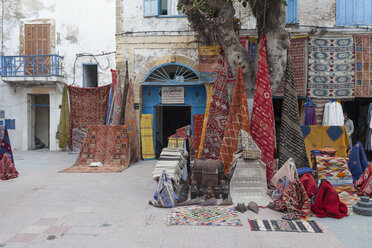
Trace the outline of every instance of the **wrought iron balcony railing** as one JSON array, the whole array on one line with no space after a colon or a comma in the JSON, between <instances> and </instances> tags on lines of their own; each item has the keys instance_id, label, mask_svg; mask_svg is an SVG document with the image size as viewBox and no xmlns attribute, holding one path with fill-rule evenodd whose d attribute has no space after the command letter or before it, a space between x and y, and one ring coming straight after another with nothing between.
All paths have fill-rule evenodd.
<instances>
[{"instance_id":1,"label":"wrought iron balcony railing","mask_svg":"<svg viewBox=\"0 0 372 248\"><path fill-rule=\"evenodd\" d=\"M10 56L1 56L1 76L4 77L49 77L53 76L62 77L62 63L63 57L58 55L52 54L46 55L32 55Z\"/></svg>"}]
</instances>

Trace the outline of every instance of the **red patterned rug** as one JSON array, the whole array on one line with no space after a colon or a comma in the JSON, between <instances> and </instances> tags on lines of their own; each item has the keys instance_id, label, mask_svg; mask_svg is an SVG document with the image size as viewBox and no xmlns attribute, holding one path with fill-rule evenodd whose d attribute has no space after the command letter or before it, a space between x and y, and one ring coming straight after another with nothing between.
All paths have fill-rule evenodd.
<instances>
[{"instance_id":1,"label":"red patterned rug","mask_svg":"<svg viewBox=\"0 0 372 248\"><path fill-rule=\"evenodd\" d=\"M220 153L219 158L224 164L226 174L229 174L230 170L230 164L233 159L233 153L237 151L238 145L238 139L240 130L242 129L250 134L250 126L248 108L245 86L242 69L239 65L237 75L237 79L235 85L234 93L228 116L226 125Z\"/></svg>"},{"instance_id":2,"label":"red patterned rug","mask_svg":"<svg viewBox=\"0 0 372 248\"><path fill-rule=\"evenodd\" d=\"M125 113L125 125L127 126L128 130L129 141L130 153L130 162L133 163L137 161L139 156L138 147L138 140L136 122L135 116L134 101L134 94L132 82L130 80L128 87L128 89L126 103L125 108L126 106Z\"/></svg>"},{"instance_id":3,"label":"red patterned rug","mask_svg":"<svg viewBox=\"0 0 372 248\"><path fill-rule=\"evenodd\" d=\"M200 159L218 159L220 152L225 128L226 124L229 107L228 98L228 93L226 85L226 80L225 65L222 55L219 58L219 65L217 69L217 75L212 94L211 100L209 106L209 113L206 122L206 127L202 146L202 150L200 154Z\"/></svg>"},{"instance_id":4,"label":"red patterned rug","mask_svg":"<svg viewBox=\"0 0 372 248\"><path fill-rule=\"evenodd\" d=\"M89 88L83 88L68 86L69 95L70 103L70 133L69 146L72 147L72 130L76 128L80 130L87 129L91 125L101 125L105 124L106 117L108 105L109 93L111 85L107 85L105 86Z\"/></svg>"},{"instance_id":5,"label":"red patterned rug","mask_svg":"<svg viewBox=\"0 0 372 248\"><path fill-rule=\"evenodd\" d=\"M122 124L120 123L122 108L122 94L120 82L120 77L115 70L112 70L112 76L114 81L113 82L114 88L113 95L112 120L111 124L114 125L118 125ZM116 79L117 77L117 81Z\"/></svg>"},{"instance_id":6,"label":"red patterned rug","mask_svg":"<svg viewBox=\"0 0 372 248\"><path fill-rule=\"evenodd\" d=\"M205 114L197 114L193 115L193 128L194 146L195 154L198 154L198 150L199 150L201 136L203 127L204 115Z\"/></svg>"},{"instance_id":7,"label":"red patterned rug","mask_svg":"<svg viewBox=\"0 0 372 248\"><path fill-rule=\"evenodd\" d=\"M274 170L274 150L275 134L274 117L271 92L266 53L266 39L263 34L261 41L260 55L259 59L256 83L253 107L252 116L252 121L251 125L252 129L252 137L261 150L262 152L262 160L266 165L266 172L267 182L269 186Z\"/></svg>"},{"instance_id":8,"label":"red patterned rug","mask_svg":"<svg viewBox=\"0 0 372 248\"><path fill-rule=\"evenodd\" d=\"M18 173L19 174L15 167L13 162L9 154L10 153L5 153L0 160L0 179L3 180L7 180L12 179L18 177Z\"/></svg>"},{"instance_id":9,"label":"red patterned rug","mask_svg":"<svg viewBox=\"0 0 372 248\"><path fill-rule=\"evenodd\" d=\"M289 54L291 58L292 69L293 73L295 88L296 88L297 96L305 97L307 93L307 67L306 65L307 55L305 52L306 45L308 41L308 37L302 38L293 37L290 41ZM284 78L280 87L276 93L274 93L274 96L283 96L284 92L285 80Z\"/></svg>"},{"instance_id":10,"label":"red patterned rug","mask_svg":"<svg viewBox=\"0 0 372 248\"><path fill-rule=\"evenodd\" d=\"M95 126L90 126L84 140L82 148L75 164L70 168L66 169L60 172L75 173L85 172L89 173L112 172L121 172L129 166L129 151L127 127L122 125L99 125ZM94 162L101 162L102 166L95 167L89 166Z\"/></svg>"}]
</instances>

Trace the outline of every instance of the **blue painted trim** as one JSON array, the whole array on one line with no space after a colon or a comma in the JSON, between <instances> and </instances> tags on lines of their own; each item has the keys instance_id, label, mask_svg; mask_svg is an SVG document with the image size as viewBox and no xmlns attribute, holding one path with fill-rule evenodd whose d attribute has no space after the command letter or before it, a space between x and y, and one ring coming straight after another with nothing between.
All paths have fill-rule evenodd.
<instances>
[{"instance_id":1,"label":"blue painted trim","mask_svg":"<svg viewBox=\"0 0 372 248\"><path fill-rule=\"evenodd\" d=\"M35 107L48 107L51 105L47 104L33 104L30 106Z\"/></svg>"},{"instance_id":2,"label":"blue painted trim","mask_svg":"<svg viewBox=\"0 0 372 248\"><path fill-rule=\"evenodd\" d=\"M83 87L88 87L86 86L85 77L85 67L83 66L88 65L97 65L97 87L98 85L98 63L82 63L82 67L83 83Z\"/></svg>"},{"instance_id":3,"label":"blue painted trim","mask_svg":"<svg viewBox=\"0 0 372 248\"><path fill-rule=\"evenodd\" d=\"M140 84L143 85L154 85L167 86L180 85L178 86L187 85L203 85L205 84L199 81L191 82L181 82L173 81L169 81L167 82L145 82Z\"/></svg>"},{"instance_id":4,"label":"blue painted trim","mask_svg":"<svg viewBox=\"0 0 372 248\"><path fill-rule=\"evenodd\" d=\"M157 66L150 71L146 76L142 83L144 86L145 84L143 83L148 83L154 85L150 82L146 82L146 80L152 73L153 72L159 68L169 65L177 65L182 66L189 69L190 70L194 73L195 73L196 76L199 77L199 74L192 68L186 65L179 63L165 63L163 64L162 64L158 66ZM200 83L199 80L198 83ZM182 83L184 83L183 81Z\"/></svg>"}]
</instances>

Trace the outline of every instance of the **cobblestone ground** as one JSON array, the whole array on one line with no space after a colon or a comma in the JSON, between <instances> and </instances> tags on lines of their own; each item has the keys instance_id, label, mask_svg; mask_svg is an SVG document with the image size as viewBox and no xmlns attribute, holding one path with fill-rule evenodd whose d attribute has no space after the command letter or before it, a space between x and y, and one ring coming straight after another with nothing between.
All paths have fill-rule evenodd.
<instances>
[{"instance_id":1,"label":"cobblestone ground","mask_svg":"<svg viewBox=\"0 0 372 248\"><path fill-rule=\"evenodd\" d=\"M252 232L247 220L252 218L269 219L280 219L282 214L262 208L258 215L248 211L240 215L243 225L239 227L185 226L167 226L166 222L169 209L154 208L148 205L148 201L152 196L157 184L152 180L151 173L156 161L140 161L121 173L94 174L76 173L76 174L57 172L69 167L74 163L77 156L63 152L50 152L46 150L36 151L15 151L15 163L20 175L17 179L6 181L0 181L0 247L39 248L47 247L64 248L96 248L137 247L328 247L368 247L371 243L371 218L352 215L342 220L317 219L324 232L319 234L307 233Z\"/></svg>"}]
</instances>

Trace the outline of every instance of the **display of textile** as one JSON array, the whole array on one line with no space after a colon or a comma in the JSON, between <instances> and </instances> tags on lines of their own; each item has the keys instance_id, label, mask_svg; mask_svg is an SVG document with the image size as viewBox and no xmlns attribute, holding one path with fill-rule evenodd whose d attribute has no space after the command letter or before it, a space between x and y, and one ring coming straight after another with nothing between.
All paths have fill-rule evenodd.
<instances>
[{"instance_id":1,"label":"display of textile","mask_svg":"<svg viewBox=\"0 0 372 248\"><path fill-rule=\"evenodd\" d=\"M94 173L101 172L121 172L129 166L130 158L127 127L120 125L97 125L95 126L91 125L88 130L87 134L85 137L83 145L76 162L71 168L66 169L60 172L73 172L71 173L88 172Z\"/></svg>"},{"instance_id":2,"label":"display of textile","mask_svg":"<svg viewBox=\"0 0 372 248\"><path fill-rule=\"evenodd\" d=\"M114 93L113 86L114 88L114 81L110 88L109 98L108 102L108 106L106 115L106 119L105 123L106 125L110 125L112 120L113 101Z\"/></svg>"},{"instance_id":3,"label":"display of textile","mask_svg":"<svg viewBox=\"0 0 372 248\"><path fill-rule=\"evenodd\" d=\"M68 86L64 85L62 96L61 110L60 114L60 118L58 130L59 136L58 135L59 143L59 148L63 149L67 146L70 136L70 126L69 128L70 122L69 107L68 100L68 96L67 87Z\"/></svg>"},{"instance_id":4,"label":"display of textile","mask_svg":"<svg viewBox=\"0 0 372 248\"><path fill-rule=\"evenodd\" d=\"M359 141L352 147L351 153L350 151L348 166L353 178L353 182L354 182L359 179L362 174L366 169L368 165L368 161L362 145Z\"/></svg>"},{"instance_id":5,"label":"display of textile","mask_svg":"<svg viewBox=\"0 0 372 248\"><path fill-rule=\"evenodd\" d=\"M106 85L106 86L87 88L83 88L68 86L68 90L70 103L70 136L72 135L72 130L76 128L80 130L87 129L91 125L101 125L105 124L106 115L108 106L109 94L110 89L111 85ZM72 145L72 136L69 140L70 148Z\"/></svg>"},{"instance_id":6,"label":"display of textile","mask_svg":"<svg viewBox=\"0 0 372 248\"><path fill-rule=\"evenodd\" d=\"M167 147L170 148L184 148L185 146L185 138L181 137L171 137L169 138L168 139L168 143Z\"/></svg>"},{"instance_id":7,"label":"display of textile","mask_svg":"<svg viewBox=\"0 0 372 248\"><path fill-rule=\"evenodd\" d=\"M253 107L252 116L252 137L261 150L262 152L262 161L266 164L267 182L269 184L274 172L274 157L275 135L274 114L273 109L269 75L266 54L266 39L263 34L261 41L260 55L258 65L257 75Z\"/></svg>"},{"instance_id":8,"label":"display of textile","mask_svg":"<svg viewBox=\"0 0 372 248\"><path fill-rule=\"evenodd\" d=\"M154 199L149 202L152 205L156 207L171 208L175 207L175 204L178 198L178 196L176 193L174 188L170 177L166 171L163 171L159 180L157 187L157 189L153 197Z\"/></svg>"},{"instance_id":9,"label":"display of textile","mask_svg":"<svg viewBox=\"0 0 372 248\"><path fill-rule=\"evenodd\" d=\"M203 125L200 142L197 158L200 158L203 150L206 134L207 123L207 119L209 118L210 105L212 98L213 91L214 89L214 85L210 84L211 85L207 86L207 90L208 94L206 108L204 118ZM218 77L217 78L218 80Z\"/></svg>"},{"instance_id":10,"label":"display of textile","mask_svg":"<svg viewBox=\"0 0 372 248\"><path fill-rule=\"evenodd\" d=\"M348 187L350 186L344 187L344 185L333 185L334 188L338 194L340 201L345 204L348 208L352 208L352 206L358 202L359 198L354 187Z\"/></svg>"},{"instance_id":11,"label":"display of textile","mask_svg":"<svg viewBox=\"0 0 372 248\"><path fill-rule=\"evenodd\" d=\"M180 225L203 226L242 226L241 221L239 217L239 213L232 208L227 207L223 206L185 206L183 207L177 207L171 210L169 214L168 221L168 225Z\"/></svg>"},{"instance_id":12,"label":"display of textile","mask_svg":"<svg viewBox=\"0 0 372 248\"><path fill-rule=\"evenodd\" d=\"M216 69L218 65L218 58L220 51L220 46L218 45L213 46L199 45L198 49L199 55L199 76L200 80L204 83L212 83L215 81L216 75Z\"/></svg>"},{"instance_id":13,"label":"display of textile","mask_svg":"<svg viewBox=\"0 0 372 248\"><path fill-rule=\"evenodd\" d=\"M141 114L141 138L142 158L145 159L155 159L154 148L153 124L153 115L151 114Z\"/></svg>"},{"instance_id":14,"label":"display of textile","mask_svg":"<svg viewBox=\"0 0 372 248\"><path fill-rule=\"evenodd\" d=\"M316 115L316 125L322 125L324 112L325 106L329 101L328 99L316 98L312 99L312 100L316 105L315 109Z\"/></svg>"},{"instance_id":15,"label":"display of textile","mask_svg":"<svg viewBox=\"0 0 372 248\"><path fill-rule=\"evenodd\" d=\"M208 115L204 122L205 124L205 128L203 141L200 145L201 149L199 158L204 159L218 159L219 157L221 147L225 128L229 109L228 96L228 92L226 86L226 76L225 74L223 58L219 56L219 65L217 69L217 75L208 109Z\"/></svg>"},{"instance_id":16,"label":"display of textile","mask_svg":"<svg viewBox=\"0 0 372 248\"><path fill-rule=\"evenodd\" d=\"M123 124L125 123L125 117L126 105L128 92L129 86L129 82L130 82L129 78L129 74L128 67L129 69L128 61L126 61L126 67L125 65L126 70L124 84L123 88L122 103L122 108L120 121L122 125Z\"/></svg>"},{"instance_id":17,"label":"display of textile","mask_svg":"<svg viewBox=\"0 0 372 248\"><path fill-rule=\"evenodd\" d=\"M291 60L293 80L294 90L297 94L297 96L304 97L307 95L307 54L305 54L307 44L308 40L308 37L304 37L291 37L289 49L288 49ZM272 95L277 96L284 96L285 79L282 83L277 91Z\"/></svg>"},{"instance_id":18,"label":"display of textile","mask_svg":"<svg viewBox=\"0 0 372 248\"><path fill-rule=\"evenodd\" d=\"M304 120L304 125L315 125L317 124L316 115L316 107L317 105L313 103L311 99L310 98L300 107L304 108L305 113Z\"/></svg>"},{"instance_id":19,"label":"display of textile","mask_svg":"<svg viewBox=\"0 0 372 248\"><path fill-rule=\"evenodd\" d=\"M4 155L4 154L8 153L10 157L13 163L14 163L14 160L12 151L9 137L7 129L5 126L0 126L0 161Z\"/></svg>"},{"instance_id":20,"label":"display of textile","mask_svg":"<svg viewBox=\"0 0 372 248\"><path fill-rule=\"evenodd\" d=\"M372 81L372 70L371 66L372 60L371 54L372 48L372 35L370 34L362 35L364 34L354 34L355 52L355 95L362 97L372 97L372 86L370 82Z\"/></svg>"},{"instance_id":21,"label":"display of textile","mask_svg":"<svg viewBox=\"0 0 372 248\"><path fill-rule=\"evenodd\" d=\"M312 150L316 150L322 148L332 148L337 151L336 156L339 157L347 157L347 149L349 146L350 141L345 129L343 126L301 126L302 133L305 141L306 152L308 156L309 164L312 165L311 160L310 153Z\"/></svg>"},{"instance_id":22,"label":"display of textile","mask_svg":"<svg viewBox=\"0 0 372 248\"><path fill-rule=\"evenodd\" d=\"M325 107L324 112L322 125L325 126L344 126L344 119L343 110L341 105L339 102L333 101L332 100L326 104Z\"/></svg>"},{"instance_id":23,"label":"display of textile","mask_svg":"<svg viewBox=\"0 0 372 248\"><path fill-rule=\"evenodd\" d=\"M204 116L204 114L197 114L193 115L193 131L194 145L195 153L198 154L198 150L199 150L201 136L203 128Z\"/></svg>"},{"instance_id":24,"label":"display of textile","mask_svg":"<svg viewBox=\"0 0 372 248\"><path fill-rule=\"evenodd\" d=\"M85 136L87 132L87 128L81 129L82 130L76 128L72 129L72 135L71 140L72 138L71 145L71 150L74 152L80 152L80 150L84 141Z\"/></svg>"},{"instance_id":25,"label":"display of textile","mask_svg":"<svg viewBox=\"0 0 372 248\"><path fill-rule=\"evenodd\" d=\"M285 178L289 179L289 181L292 181L296 179L299 179L298 173L296 169L296 165L293 159L291 158L284 163L284 164L275 174L272 178L271 181L271 185L272 185L277 188L277 184L280 178L281 179L284 181L284 177Z\"/></svg>"},{"instance_id":26,"label":"display of textile","mask_svg":"<svg viewBox=\"0 0 372 248\"><path fill-rule=\"evenodd\" d=\"M238 69L234 92L233 96L229 110L227 121L224 132L224 136L222 142L219 158L224 164L226 174L229 174L230 170L230 165L233 159L233 153L237 150L238 146L238 139L240 130L242 129L247 132L250 132L250 126L248 108L244 80L242 69L239 65Z\"/></svg>"},{"instance_id":27,"label":"display of textile","mask_svg":"<svg viewBox=\"0 0 372 248\"><path fill-rule=\"evenodd\" d=\"M129 139L130 158L130 162L133 163L137 161L139 156L138 153L138 144L137 131L136 118L134 106L134 94L132 82L130 81L129 83L126 102L125 117L125 126L127 127Z\"/></svg>"},{"instance_id":28,"label":"display of textile","mask_svg":"<svg viewBox=\"0 0 372 248\"><path fill-rule=\"evenodd\" d=\"M341 37L323 37L325 36L318 37L314 36L309 39L309 62L308 69L309 67L308 86L308 95L315 98L349 98L354 97L354 90L355 86L354 81L354 52L353 37L345 35Z\"/></svg>"},{"instance_id":29,"label":"display of textile","mask_svg":"<svg viewBox=\"0 0 372 248\"><path fill-rule=\"evenodd\" d=\"M294 80L290 58L287 61L286 78L286 82L284 90L284 97L282 107L281 123L279 133L279 143L278 147L279 153L279 168L290 159L293 159L297 167L307 167L308 163L304 141L301 130L300 125L299 107L298 104L295 83L294 85Z\"/></svg>"},{"instance_id":30,"label":"display of textile","mask_svg":"<svg viewBox=\"0 0 372 248\"><path fill-rule=\"evenodd\" d=\"M288 212L282 217L285 219L296 219L303 218L307 217L310 213L310 200L305 189L301 183L301 180L296 179L289 183L289 184L285 189L283 193L282 198L274 201L274 210L280 211L284 211Z\"/></svg>"},{"instance_id":31,"label":"display of textile","mask_svg":"<svg viewBox=\"0 0 372 248\"><path fill-rule=\"evenodd\" d=\"M261 220L258 219L254 220L248 220L251 228L251 231L269 231L277 232L275 231L282 232L291 232L312 233L323 233L322 229L319 226L314 220L299 220L295 221L289 220Z\"/></svg>"},{"instance_id":32,"label":"display of textile","mask_svg":"<svg viewBox=\"0 0 372 248\"><path fill-rule=\"evenodd\" d=\"M241 158L248 159L261 159L262 155L262 152L253 139L249 133L241 129L239 133L238 144L238 148L236 153L241 153Z\"/></svg>"},{"instance_id":33,"label":"display of textile","mask_svg":"<svg viewBox=\"0 0 372 248\"><path fill-rule=\"evenodd\" d=\"M368 151L372 151L372 103L370 103L368 108L366 124L366 138L365 149Z\"/></svg>"},{"instance_id":34,"label":"display of textile","mask_svg":"<svg viewBox=\"0 0 372 248\"><path fill-rule=\"evenodd\" d=\"M120 125L121 123L121 119L120 121L122 109L122 95L120 81L120 77L118 76L117 75L116 71L112 70L111 69L112 75L114 81L115 78L115 84L113 84L113 94L112 119L111 124L114 125ZM117 77L118 79L117 81L116 79Z\"/></svg>"},{"instance_id":35,"label":"display of textile","mask_svg":"<svg viewBox=\"0 0 372 248\"><path fill-rule=\"evenodd\" d=\"M357 191L357 194L361 196L367 196L372 197L372 165L370 164L364 171L357 181L355 181L354 186Z\"/></svg>"},{"instance_id":36,"label":"display of textile","mask_svg":"<svg viewBox=\"0 0 372 248\"><path fill-rule=\"evenodd\" d=\"M9 153L5 153L1 156L0 161L0 179L3 180L7 180L12 179L18 177L19 174L15 167L11 157L10 157Z\"/></svg>"}]
</instances>

